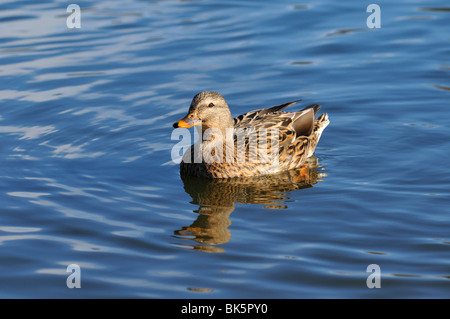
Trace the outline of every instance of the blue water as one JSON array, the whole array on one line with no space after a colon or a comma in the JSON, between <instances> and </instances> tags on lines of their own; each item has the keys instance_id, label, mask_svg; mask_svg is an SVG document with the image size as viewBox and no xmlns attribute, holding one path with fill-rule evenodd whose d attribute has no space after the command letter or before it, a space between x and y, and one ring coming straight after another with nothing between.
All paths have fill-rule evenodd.
<instances>
[{"instance_id":1,"label":"blue water","mask_svg":"<svg viewBox=\"0 0 450 319\"><path fill-rule=\"evenodd\" d=\"M68 1L2 1L0 9L0 298L450 298L450 171L448 162L450 145L450 10L447 1L377 1L381 9L381 28L369 29L366 24L368 2L354 1L137 1L77 1L81 8L81 29L68 29L66 23ZM301 106L318 102L331 119L316 150L309 183L296 183L289 179L239 184L180 179L178 165L171 160L173 122L185 115L193 95L204 90L218 91L226 98L233 115L302 98ZM367 288L367 267L372 264L379 265L381 288ZM81 288L67 288L69 264L79 264Z\"/></svg>"}]
</instances>

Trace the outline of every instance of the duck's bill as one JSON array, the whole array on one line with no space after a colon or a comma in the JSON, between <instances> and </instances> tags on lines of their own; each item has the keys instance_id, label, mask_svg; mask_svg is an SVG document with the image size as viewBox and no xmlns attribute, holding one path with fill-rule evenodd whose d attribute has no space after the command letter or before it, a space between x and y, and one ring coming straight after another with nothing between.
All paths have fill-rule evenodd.
<instances>
[{"instance_id":1,"label":"duck's bill","mask_svg":"<svg viewBox=\"0 0 450 319\"><path fill-rule=\"evenodd\" d=\"M180 120L174 123L173 126L175 128L189 128L193 126L197 125L201 123L201 121L198 117L197 112L194 111L194 112L189 113L187 116Z\"/></svg>"}]
</instances>

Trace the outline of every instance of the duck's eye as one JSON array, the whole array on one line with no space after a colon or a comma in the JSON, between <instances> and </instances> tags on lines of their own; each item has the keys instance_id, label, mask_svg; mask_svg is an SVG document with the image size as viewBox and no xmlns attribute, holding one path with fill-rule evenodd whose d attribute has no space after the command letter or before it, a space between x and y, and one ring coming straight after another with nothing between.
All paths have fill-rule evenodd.
<instances>
[{"instance_id":1,"label":"duck's eye","mask_svg":"<svg viewBox=\"0 0 450 319\"><path fill-rule=\"evenodd\" d=\"M211 108L214 107L214 103L211 102L211 103L207 106Z\"/></svg>"}]
</instances>

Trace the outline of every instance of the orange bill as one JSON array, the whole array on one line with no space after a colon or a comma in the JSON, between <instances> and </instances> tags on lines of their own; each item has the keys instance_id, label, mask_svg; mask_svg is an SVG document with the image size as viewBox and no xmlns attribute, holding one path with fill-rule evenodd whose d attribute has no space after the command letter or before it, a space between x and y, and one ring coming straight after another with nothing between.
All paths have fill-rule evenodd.
<instances>
[{"instance_id":1,"label":"orange bill","mask_svg":"<svg viewBox=\"0 0 450 319\"><path fill-rule=\"evenodd\" d=\"M197 125L201 123L201 121L198 116L197 111L198 110L194 110L190 112L189 112L187 116L186 116L182 119L174 123L173 126L175 128L189 128L193 126Z\"/></svg>"}]
</instances>

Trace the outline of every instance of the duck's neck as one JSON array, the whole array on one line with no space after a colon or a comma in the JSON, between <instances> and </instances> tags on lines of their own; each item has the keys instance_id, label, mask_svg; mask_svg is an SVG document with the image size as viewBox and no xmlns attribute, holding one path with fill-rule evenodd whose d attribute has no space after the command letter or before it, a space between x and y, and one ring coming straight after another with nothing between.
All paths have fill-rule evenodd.
<instances>
[{"instance_id":1,"label":"duck's neck","mask_svg":"<svg viewBox=\"0 0 450 319\"><path fill-rule=\"evenodd\" d=\"M227 152L227 148L233 147L234 120L230 117L229 122L221 122L220 125L213 126L208 123L198 128L201 135L203 148L203 160L208 163L217 162L224 162L226 157ZM231 135L231 141L230 138Z\"/></svg>"},{"instance_id":2,"label":"duck's neck","mask_svg":"<svg viewBox=\"0 0 450 319\"><path fill-rule=\"evenodd\" d=\"M229 112L226 116L222 116L221 118L214 121L208 122L203 122L200 129L201 129L202 136L214 134L216 134L220 132L223 138L224 141L226 138L227 131L233 130L234 126L234 121Z\"/></svg>"},{"instance_id":3,"label":"duck's neck","mask_svg":"<svg viewBox=\"0 0 450 319\"><path fill-rule=\"evenodd\" d=\"M234 129L232 125L231 127L224 128L226 127L221 128L217 127L205 127L199 128L199 134L201 134L202 142L204 144L213 144L217 147L225 147L225 144L228 137L231 133L231 139L233 136Z\"/></svg>"}]
</instances>

